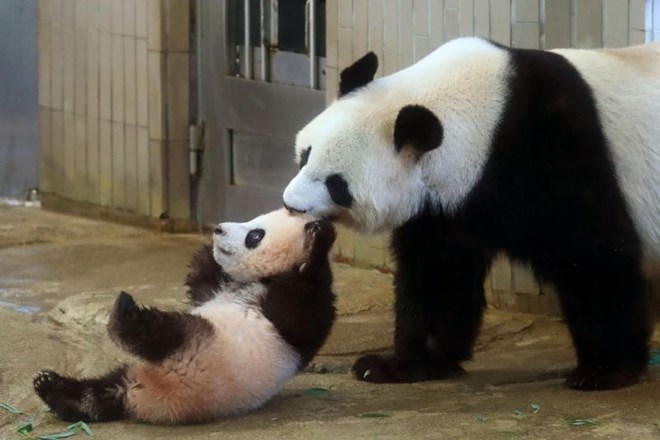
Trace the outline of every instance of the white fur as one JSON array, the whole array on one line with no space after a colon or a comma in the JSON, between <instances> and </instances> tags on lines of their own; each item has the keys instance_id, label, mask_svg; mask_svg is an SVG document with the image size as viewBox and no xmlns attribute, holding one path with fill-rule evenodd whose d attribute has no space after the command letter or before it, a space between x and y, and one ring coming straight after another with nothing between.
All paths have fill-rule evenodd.
<instances>
[{"instance_id":1,"label":"white fur","mask_svg":"<svg viewBox=\"0 0 660 440\"><path fill-rule=\"evenodd\" d=\"M159 423L172 423L210 420L250 410L259 407L280 390L285 383L296 374L301 358L281 337L270 321L264 317L258 309L241 303L241 297L255 299L265 293L263 286L252 285L245 290L235 292L235 298L228 300L222 292L217 298L191 311L209 320L214 326L214 336L201 341L184 352L169 358L159 364L142 363L132 367L128 373L129 388L127 395L127 408L132 416L139 419Z\"/></svg>"},{"instance_id":2,"label":"white fur","mask_svg":"<svg viewBox=\"0 0 660 440\"><path fill-rule=\"evenodd\" d=\"M480 39L467 38L452 40L409 68L375 81L354 93L335 102L299 132L296 144L297 155L311 145L312 149L307 163L284 191L284 201L288 206L323 216L337 216L339 220L363 231L375 231L399 226L419 210L427 196L434 206L441 206L450 213L459 207L481 175L493 133L507 98L506 81L510 66L508 53ZM597 50L555 50L573 63L593 90L620 184L648 256L660 259L660 43L623 49ZM435 112L444 128L444 140L440 147L426 154L418 161L405 151L396 154L393 144L393 125L399 110L409 104L421 104ZM342 173L355 200L352 209L343 209L333 203L323 182L327 175Z\"/></svg>"},{"instance_id":3,"label":"white fur","mask_svg":"<svg viewBox=\"0 0 660 440\"><path fill-rule=\"evenodd\" d=\"M601 120L616 168L618 180L625 196L644 246L646 257L660 260L660 43L627 48L594 51L580 50L556 50L576 67L593 90Z\"/></svg>"},{"instance_id":4,"label":"white fur","mask_svg":"<svg viewBox=\"0 0 660 440\"><path fill-rule=\"evenodd\" d=\"M346 223L367 232L377 231L398 226L419 211L427 196L450 212L458 207L477 180L487 157L487 148L506 99L506 81L509 63L506 52L481 39L465 38L447 43L413 66L387 77L375 80L359 92L336 101L299 132L296 143L298 154L311 145L312 149L307 164L290 183L284 192L284 201L288 206L310 212L318 216L337 216ZM411 104L422 104L437 114L443 125L444 137L442 146L417 160L412 151L395 152L392 141L395 120L400 108ZM340 208L332 202L323 182L326 176L335 173L345 174L355 205L349 210Z\"/></svg>"},{"instance_id":5,"label":"white fur","mask_svg":"<svg viewBox=\"0 0 660 440\"><path fill-rule=\"evenodd\" d=\"M291 215L284 208L261 216L247 223L220 223L223 233L214 236L214 255L217 261L235 281L222 285L212 300L191 311L213 323L214 333L209 337L205 335L188 342L188 347L157 364L146 362L130 367L127 374L127 408L132 417L154 423L172 423L206 421L256 408L277 393L285 383L297 373L300 363L300 356L280 335L275 327L262 313L261 304L267 289L259 280L263 277L285 272L303 263L309 250L305 245L305 225L312 220L309 216ZM248 232L257 228L263 229L266 233L259 246L253 249L245 248L245 238Z\"/></svg>"},{"instance_id":6,"label":"white fur","mask_svg":"<svg viewBox=\"0 0 660 440\"><path fill-rule=\"evenodd\" d=\"M237 281L252 281L276 274L285 272L302 263L305 258L305 239L304 228L307 223L313 221L313 217L306 215L293 215L283 208L278 210L262 215L248 222L242 223L219 223L222 234L214 234L214 258L227 274ZM252 249L246 247L245 240L248 233L255 229L261 229L265 231L265 235L259 245Z\"/></svg>"}]
</instances>

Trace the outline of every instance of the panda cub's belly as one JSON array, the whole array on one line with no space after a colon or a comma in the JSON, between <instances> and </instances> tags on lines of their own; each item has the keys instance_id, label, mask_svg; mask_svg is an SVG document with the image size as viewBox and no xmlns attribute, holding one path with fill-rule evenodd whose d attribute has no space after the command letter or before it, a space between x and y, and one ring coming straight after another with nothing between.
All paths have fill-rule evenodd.
<instances>
[{"instance_id":1,"label":"panda cub's belly","mask_svg":"<svg viewBox=\"0 0 660 440\"><path fill-rule=\"evenodd\" d=\"M219 413L234 413L254 408L261 405L281 388L298 370L300 357L281 337L272 323L256 308L241 302L228 302L220 297L191 311L207 319L213 324L215 332L212 339L199 347L198 353L194 353L194 369L209 377L205 378L206 390L215 402L214 406Z\"/></svg>"}]
</instances>

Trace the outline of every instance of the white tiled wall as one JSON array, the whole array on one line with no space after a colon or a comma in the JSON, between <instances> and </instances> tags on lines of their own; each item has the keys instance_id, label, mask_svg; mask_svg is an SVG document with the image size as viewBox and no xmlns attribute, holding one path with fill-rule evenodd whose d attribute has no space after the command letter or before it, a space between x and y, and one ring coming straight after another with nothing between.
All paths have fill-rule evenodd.
<instances>
[{"instance_id":1,"label":"white tiled wall","mask_svg":"<svg viewBox=\"0 0 660 440\"><path fill-rule=\"evenodd\" d=\"M39 0L39 100L43 134L41 142L42 192L77 202L85 202L144 217L157 218L166 211L171 218L189 219L187 164L179 158L187 154L188 102L189 0ZM178 157L171 163L166 162L169 156Z\"/></svg>"}]
</instances>

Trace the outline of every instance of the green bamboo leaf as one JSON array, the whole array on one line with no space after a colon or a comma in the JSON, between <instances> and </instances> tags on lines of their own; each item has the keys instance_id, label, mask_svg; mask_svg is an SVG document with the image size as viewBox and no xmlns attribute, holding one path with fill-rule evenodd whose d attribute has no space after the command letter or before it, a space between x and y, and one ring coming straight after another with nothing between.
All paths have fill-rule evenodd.
<instances>
[{"instance_id":1,"label":"green bamboo leaf","mask_svg":"<svg viewBox=\"0 0 660 440\"><path fill-rule=\"evenodd\" d=\"M8 403L2 402L4 403L0 403L0 408L4 409L14 414L24 414L21 410L16 407L15 406Z\"/></svg>"},{"instance_id":2,"label":"green bamboo leaf","mask_svg":"<svg viewBox=\"0 0 660 440\"><path fill-rule=\"evenodd\" d=\"M367 418L382 418L391 417L391 415L382 413L361 413L363 414L359 414L358 417Z\"/></svg>"},{"instance_id":3,"label":"green bamboo leaf","mask_svg":"<svg viewBox=\"0 0 660 440\"><path fill-rule=\"evenodd\" d=\"M595 421L591 419L566 419L563 421L565 425L574 426L596 425L599 424Z\"/></svg>"},{"instance_id":4,"label":"green bamboo leaf","mask_svg":"<svg viewBox=\"0 0 660 440\"><path fill-rule=\"evenodd\" d=\"M535 403L533 403L529 405L532 410L533 414L539 413L541 406Z\"/></svg>"},{"instance_id":5,"label":"green bamboo leaf","mask_svg":"<svg viewBox=\"0 0 660 440\"><path fill-rule=\"evenodd\" d=\"M31 421L27 421L29 422L25 422L18 428L17 433L27 436L28 434L29 433L33 431L33 426Z\"/></svg>"},{"instance_id":6,"label":"green bamboo leaf","mask_svg":"<svg viewBox=\"0 0 660 440\"><path fill-rule=\"evenodd\" d=\"M75 432L71 431L66 431L66 432L51 434L39 437L40 440L58 440L71 437L75 435Z\"/></svg>"},{"instance_id":7,"label":"green bamboo leaf","mask_svg":"<svg viewBox=\"0 0 660 440\"><path fill-rule=\"evenodd\" d=\"M317 387L312 387L314 388L309 388L304 391L304 395L308 396L317 397L321 397L325 396L329 394L329 390L325 388Z\"/></svg>"}]
</instances>

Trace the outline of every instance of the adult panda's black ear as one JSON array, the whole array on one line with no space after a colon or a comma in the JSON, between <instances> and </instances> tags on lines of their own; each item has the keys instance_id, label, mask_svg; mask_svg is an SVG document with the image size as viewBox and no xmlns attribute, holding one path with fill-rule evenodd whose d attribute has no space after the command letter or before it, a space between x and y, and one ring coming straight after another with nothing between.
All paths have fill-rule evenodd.
<instances>
[{"instance_id":1,"label":"adult panda's black ear","mask_svg":"<svg viewBox=\"0 0 660 440\"><path fill-rule=\"evenodd\" d=\"M357 89L366 85L373 80L373 79L378 67L378 60L377 55L373 52L369 52L350 66L344 69L340 74L339 97L341 97Z\"/></svg>"},{"instance_id":2,"label":"adult panda's black ear","mask_svg":"<svg viewBox=\"0 0 660 440\"><path fill-rule=\"evenodd\" d=\"M424 106L418 105L409 105L404 107L400 110L396 119L394 130L394 144L398 153L404 146L409 145L413 147L420 152L424 153L434 149L441 145L443 138L443 130L441 122L433 112Z\"/></svg>"}]
</instances>

